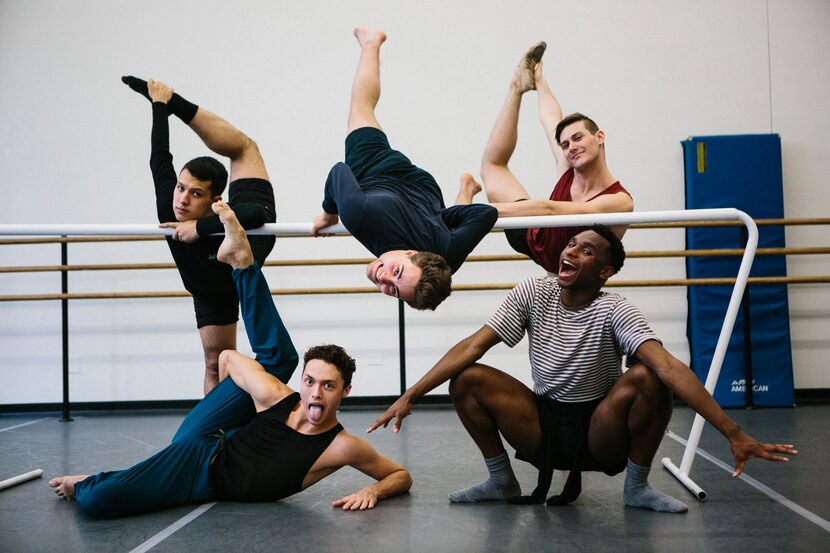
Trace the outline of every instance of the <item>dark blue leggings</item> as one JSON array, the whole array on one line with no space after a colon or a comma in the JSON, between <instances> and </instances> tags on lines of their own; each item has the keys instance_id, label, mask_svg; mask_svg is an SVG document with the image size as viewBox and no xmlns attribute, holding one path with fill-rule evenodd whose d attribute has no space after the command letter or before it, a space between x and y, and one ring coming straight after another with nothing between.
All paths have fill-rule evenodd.
<instances>
[{"instance_id":1,"label":"dark blue leggings","mask_svg":"<svg viewBox=\"0 0 830 553\"><path fill-rule=\"evenodd\" d=\"M221 431L227 437L250 421L256 413L251 397L234 383L231 378L226 378L198 403L185 418L169 446L147 459L125 470L104 472L93 475L76 484L76 499L82 510L95 517L111 518L146 512L184 504L213 500L213 488L209 475L210 463L221 447ZM245 269L232 271L240 300L242 315L250 343L258 362L270 373L284 382L289 380L298 363L298 354L273 302L268 285L257 264Z\"/></svg>"}]
</instances>

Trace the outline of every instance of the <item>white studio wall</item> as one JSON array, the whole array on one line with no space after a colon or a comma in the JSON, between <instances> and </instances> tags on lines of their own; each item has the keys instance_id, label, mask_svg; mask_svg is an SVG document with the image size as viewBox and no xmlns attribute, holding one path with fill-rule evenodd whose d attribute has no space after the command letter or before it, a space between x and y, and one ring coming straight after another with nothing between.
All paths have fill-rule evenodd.
<instances>
[{"instance_id":1,"label":"white studio wall","mask_svg":"<svg viewBox=\"0 0 830 553\"><path fill-rule=\"evenodd\" d=\"M547 40L544 71L565 112L580 111L593 116L608 135L608 167L633 194L637 211L683 209L682 139L690 135L779 132L784 150L785 213L789 217L827 217L830 203L819 188L830 147L820 132L830 126L830 68L830 5L820 0L669 1L595 2L420 2L416 5L348 0L341 2L140 2L0 1L0 189L6 202L0 223L153 223L156 217L149 167L150 104L121 83L124 73L165 81L190 100L220 114L257 141L274 184L279 222L310 221L320 210L323 184L330 165L342 159L350 86L359 51L350 31L355 24L383 28L390 36L382 52L382 93L377 116L395 146L436 177L451 205L461 171L477 172L483 148L519 57L533 41ZM114 401L200 397L203 362L190 299L72 301L70 306L72 400ZM340 343L358 359L353 396L398 393L397 305L379 294L274 298L299 350L321 342ZM53 302L0 302L0 404L60 401L60 307ZM456 342L479 328L501 302L505 292L458 292L434 313L407 312L407 379L412 383ZM830 296L827 285L802 285L789 288L796 388L830 388L825 360L830 353ZM533 196L547 196L553 185L554 165L537 117L535 95L529 92L524 101L513 168ZM687 361L685 288L625 289L624 293L641 308L671 351ZM182 286L176 271L110 271L71 273L70 291L180 290ZM71 263L166 262L171 258L164 243L70 245ZM354 267L266 269L271 287L366 286L361 269ZM270 259L369 257L352 238L279 239ZM515 282L540 270L531 262L467 264L456 274L456 283ZM0 246L0 266L59 264L58 245ZM2 294L58 292L58 273L0 274ZM683 230L631 230L623 241L629 250L683 249ZM686 274L681 260L628 260L620 278L676 278ZM494 349L485 360L529 383L526 343ZM207 150L196 136L174 117L171 121L171 146L177 166ZM790 274L830 274L830 262L823 256L791 256ZM826 245L826 227L788 228L788 246ZM502 235L489 235L475 252L481 254L510 252ZM240 325L240 350L248 342Z\"/></svg>"}]
</instances>

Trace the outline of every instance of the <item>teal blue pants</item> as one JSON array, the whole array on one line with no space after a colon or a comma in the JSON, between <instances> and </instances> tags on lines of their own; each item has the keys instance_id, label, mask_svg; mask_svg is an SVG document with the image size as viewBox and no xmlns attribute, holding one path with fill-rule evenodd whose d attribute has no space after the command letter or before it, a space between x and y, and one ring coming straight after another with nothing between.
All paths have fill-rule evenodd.
<instances>
[{"instance_id":1,"label":"teal blue pants","mask_svg":"<svg viewBox=\"0 0 830 553\"><path fill-rule=\"evenodd\" d=\"M102 472L88 477L75 485L77 503L81 509L94 517L111 518L141 513L184 504L209 501L215 497L209 475L210 462L221 447L222 433L227 437L253 419L256 413L252 398L227 377L201 400L185 418L169 446L147 459L125 470ZM285 383L289 380L298 363L298 354L273 302L267 282L258 265L232 272L238 292L243 320L256 360L270 373Z\"/></svg>"}]
</instances>

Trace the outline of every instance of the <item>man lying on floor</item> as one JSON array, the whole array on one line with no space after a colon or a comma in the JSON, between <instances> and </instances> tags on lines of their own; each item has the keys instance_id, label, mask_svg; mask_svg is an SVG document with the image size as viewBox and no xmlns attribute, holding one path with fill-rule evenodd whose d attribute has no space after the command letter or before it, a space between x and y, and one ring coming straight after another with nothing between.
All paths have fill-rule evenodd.
<instances>
[{"instance_id":1,"label":"man lying on floor","mask_svg":"<svg viewBox=\"0 0 830 553\"><path fill-rule=\"evenodd\" d=\"M378 481L332 504L350 510L372 509L379 500L407 492L413 482L407 469L375 451L367 442L346 432L336 418L340 402L350 391L355 362L341 347L334 345L313 346L305 354L300 392L295 392L286 385L298 361L297 353L275 307L266 281L254 258L245 233L232 210L220 200L212 205L225 227L225 237L216 257L232 267L246 329L256 360L229 349L220 354L220 382L186 417L169 446L147 459L125 470L53 478L49 484L59 496L76 499L80 508L92 516L110 518L146 512L179 505L225 499L235 501L276 501L301 491L348 464Z\"/></svg>"}]
</instances>

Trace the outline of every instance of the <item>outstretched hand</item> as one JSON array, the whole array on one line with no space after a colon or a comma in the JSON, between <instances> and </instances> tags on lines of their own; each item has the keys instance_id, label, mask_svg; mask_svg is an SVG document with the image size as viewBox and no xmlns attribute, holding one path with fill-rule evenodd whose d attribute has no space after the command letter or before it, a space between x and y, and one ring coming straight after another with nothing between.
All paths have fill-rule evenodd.
<instances>
[{"instance_id":1,"label":"outstretched hand","mask_svg":"<svg viewBox=\"0 0 830 553\"><path fill-rule=\"evenodd\" d=\"M360 510L373 509L378 502L378 498L376 494L370 491L364 489L337 500L332 503L332 507L340 507L344 510Z\"/></svg>"},{"instance_id":2,"label":"outstretched hand","mask_svg":"<svg viewBox=\"0 0 830 553\"><path fill-rule=\"evenodd\" d=\"M743 473L744 467L747 461L752 458L759 458L776 462L788 462L789 458L779 454L796 455L797 451L792 444L771 444L761 443L741 431L739 437L730 441L730 447L735 459L735 469L732 474L733 478L739 476Z\"/></svg>"},{"instance_id":3,"label":"outstretched hand","mask_svg":"<svg viewBox=\"0 0 830 553\"><path fill-rule=\"evenodd\" d=\"M324 212L319 215L313 220L311 233L315 236L332 236L332 233L320 233L320 230L336 224L339 222L339 218L337 214L331 214Z\"/></svg>"},{"instance_id":4,"label":"outstretched hand","mask_svg":"<svg viewBox=\"0 0 830 553\"><path fill-rule=\"evenodd\" d=\"M386 428L391 420L394 418L395 422L393 426L393 432L399 432L404 418L411 413L412 403L404 394L396 401L373 423L367 428L366 432L369 433L382 426Z\"/></svg>"}]
</instances>

